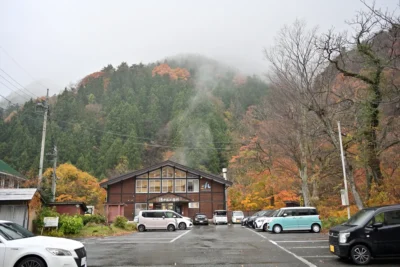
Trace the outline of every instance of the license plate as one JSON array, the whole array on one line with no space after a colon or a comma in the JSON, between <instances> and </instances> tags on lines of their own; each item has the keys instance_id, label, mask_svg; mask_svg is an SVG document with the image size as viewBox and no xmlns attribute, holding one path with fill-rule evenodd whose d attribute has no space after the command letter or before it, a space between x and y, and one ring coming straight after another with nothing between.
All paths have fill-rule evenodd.
<instances>
[{"instance_id":1,"label":"license plate","mask_svg":"<svg viewBox=\"0 0 400 267\"><path fill-rule=\"evenodd\" d=\"M81 267L86 267L87 266L86 261L86 257L83 257L81 260Z\"/></svg>"},{"instance_id":2,"label":"license plate","mask_svg":"<svg viewBox=\"0 0 400 267\"><path fill-rule=\"evenodd\" d=\"M330 245L330 251L333 252L334 252L334 246L332 245Z\"/></svg>"}]
</instances>

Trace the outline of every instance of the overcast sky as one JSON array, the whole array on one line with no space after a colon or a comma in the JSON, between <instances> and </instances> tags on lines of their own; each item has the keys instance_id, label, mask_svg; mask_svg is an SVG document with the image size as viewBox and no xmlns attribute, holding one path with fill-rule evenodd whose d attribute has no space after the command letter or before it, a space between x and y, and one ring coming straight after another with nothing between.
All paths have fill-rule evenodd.
<instances>
[{"instance_id":1,"label":"overcast sky","mask_svg":"<svg viewBox=\"0 0 400 267\"><path fill-rule=\"evenodd\" d=\"M29 89L45 93L44 86L49 87L53 93L57 93L71 82L75 83L86 75L99 70L104 66L110 63L117 67L122 61L132 64L141 62L148 63L181 53L192 53L201 54L231 64L247 73L261 73L267 71L267 65L263 57L262 49L271 45L278 30L286 24L290 24L297 18L306 20L309 26L319 25L321 32L333 27L339 30L349 29L344 20L350 20L358 10L364 8L363 4L356 0L270 0L222 1L188 0L128 1L108 0L80 1L0 0L0 45L4 50L0 49L0 75L10 80L2 70L26 87L36 79L41 80L41 84L30 85ZM397 8L398 0L377 0L377 6L393 10ZM0 94L6 96L12 92L0 83ZM14 89L4 78L0 77L0 81ZM6 54L8 53L18 62L20 67Z\"/></svg>"}]
</instances>

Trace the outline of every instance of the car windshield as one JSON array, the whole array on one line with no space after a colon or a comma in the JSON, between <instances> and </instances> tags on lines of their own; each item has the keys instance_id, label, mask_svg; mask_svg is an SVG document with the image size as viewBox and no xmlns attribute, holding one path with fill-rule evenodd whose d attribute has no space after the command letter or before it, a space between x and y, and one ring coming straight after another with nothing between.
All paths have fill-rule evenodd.
<instances>
[{"instance_id":1,"label":"car windshield","mask_svg":"<svg viewBox=\"0 0 400 267\"><path fill-rule=\"evenodd\" d=\"M33 237L35 235L21 226L15 223L1 223L0 226L0 235L7 240L15 240L25 238Z\"/></svg>"},{"instance_id":2,"label":"car windshield","mask_svg":"<svg viewBox=\"0 0 400 267\"><path fill-rule=\"evenodd\" d=\"M243 216L243 212L241 211L234 211L233 214L233 216Z\"/></svg>"},{"instance_id":3,"label":"car windshield","mask_svg":"<svg viewBox=\"0 0 400 267\"><path fill-rule=\"evenodd\" d=\"M276 210L269 216L272 217L276 217L278 215L279 211L280 210Z\"/></svg>"},{"instance_id":4,"label":"car windshield","mask_svg":"<svg viewBox=\"0 0 400 267\"><path fill-rule=\"evenodd\" d=\"M199 218L206 218L206 215L204 214L197 214L196 217Z\"/></svg>"},{"instance_id":5,"label":"car windshield","mask_svg":"<svg viewBox=\"0 0 400 267\"><path fill-rule=\"evenodd\" d=\"M363 209L365 210L361 210L355 214L346 222L342 225L354 226L358 226L363 224L367 222L370 217L375 211L376 210L368 209Z\"/></svg>"},{"instance_id":6,"label":"car windshield","mask_svg":"<svg viewBox=\"0 0 400 267\"><path fill-rule=\"evenodd\" d=\"M214 215L215 214L217 216L226 216L227 212L226 214L226 211L215 211Z\"/></svg>"}]
</instances>

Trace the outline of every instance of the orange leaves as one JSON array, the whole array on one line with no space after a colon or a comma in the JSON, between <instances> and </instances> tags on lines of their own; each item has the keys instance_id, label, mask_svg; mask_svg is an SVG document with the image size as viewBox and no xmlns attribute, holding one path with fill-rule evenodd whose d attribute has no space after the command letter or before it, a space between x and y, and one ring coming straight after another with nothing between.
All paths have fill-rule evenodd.
<instances>
[{"instance_id":1,"label":"orange leaves","mask_svg":"<svg viewBox=\"0 0 400 267\"><path fill-rule=\"evenodd\" d=\"M169 75L170 79L173 80L183 80L187 81L190 76L190 75L189 71L183 68L174 68L176 69L171 68L168 64L164 63L165 64L161 64L153 68L152 73L153 78L156 75L164 76L165 75Z\"/></svg>"},{"instance_id":2,"label":"orange leaves","mask_svg":"<svg viewBox=\"0 0 400 267\"><path fill-rule=\"evenodd\" d=\"M98 180L94 177L89 174L78 169L71 164L61 164L57 169L57 173L58 181L57 179L56 201L62 202L69 201L82 201L89 205L94 205L101 210L101 205L105 202L106 193L104 189L100 187ZM52 173L52 169L47 169L43 176L47 179L48 184L50 184Z\"/></svg>"},{"instance_id":3,"label":"orange leaves","mask_svg":"<svg viewBox=\"0 0 400 267\"><path fill-rule=\"evenodd\" d=\"M99 78L104 76L105 74L106 73L99 71L101 72L95 72L89 75L88 75L81 80L81 82L80 82L78 87L82 86L86 86L89 82L90 80Z\"/></svg>"}]
</instances>

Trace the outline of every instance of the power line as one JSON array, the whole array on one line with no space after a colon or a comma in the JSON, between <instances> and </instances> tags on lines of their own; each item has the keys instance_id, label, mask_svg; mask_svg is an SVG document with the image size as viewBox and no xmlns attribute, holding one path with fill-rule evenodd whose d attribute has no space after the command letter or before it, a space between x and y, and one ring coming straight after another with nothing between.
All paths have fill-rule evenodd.
<instances>
[{"instance_id":1,"label":"power line","mask_svg":"<svg viewBox=\"0 0 400 267\"><path fill-rule=\"evenodd\" d=\"M13 104L10 100L0 94L0 98L1 96L3 98L11 104Z\"/></svg>"},{"instance_id":2,"label":"power line","mask_svg":"<svg viewBox=\"0 0 400 267\"><path fill-rule=\"evenodd\" d=\"M6 72L2 69L0 67L0 71L1 71L5 74L16 83L28 92L35 98L38 97L38 96L34 94L27 89L23 86ZM24 92L16 86L10 82L4 77L0 75L4 79L6 80L16 88L22 92L28 95L29 96L28 94Z\"/></svg>"},{"instance_id":3,"label":"power line","mask_svg":"<svg viewBox=\"0 0 400 267\"><path fill-rule=\"evenodd\" d=\"M2 49L7 56L11 58L13 62L25 72L29 77L35 81L36 81L46 89L49 88L44 85L32 75L23 67L14 59L16 58L13 58L0 44L0 49Z\"/></svg>"},{"instance_id":4,"label":"power line","mask_svg":"<svg viewBox=\"0 0 400 267\"><path fill-rule=\"evenodd\" d=\"M16 91L7 86L6 84L1 81L0 82L2 84L7 88L20 96L26 99L27 100L31 100L25 96L24 96L20 94ZM0 77L2 77L1 74Z\"/></svg>"}]
</instances>

